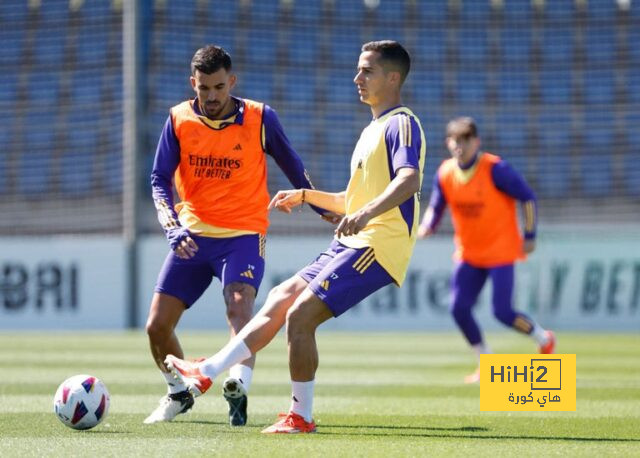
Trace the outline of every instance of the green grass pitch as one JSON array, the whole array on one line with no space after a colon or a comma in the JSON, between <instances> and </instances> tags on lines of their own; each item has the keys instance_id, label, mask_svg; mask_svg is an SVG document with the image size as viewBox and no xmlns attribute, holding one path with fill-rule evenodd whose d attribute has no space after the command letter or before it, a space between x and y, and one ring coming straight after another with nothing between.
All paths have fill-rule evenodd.
<instances>
[{"instance_id":1,"label":"green grass pitch","mask_svg":"<svg viewBox=\"0 0 640 458\"><path fill-rule=\"evenodd\" d=\"M489 456L640 456L640 335L558 333L560 353L577 353L577 412L479 412L479 387L461 384L464 375L474 369L474 359L459 334L450 333L319 333L320 368L317 374L314 412L319 432L313 435L267 436L258 432L273 422L278 412L288 409L290 392L284 334L280 334L259 356L249 401L249 425L243 428L233 428L227 425L226 405L217 386L197 401L193 410L168 424L142 425L143 418L154 408L166 388L149 355L146 337L142 331L129 333L4 333L0 338L0 456L169 456L174 457L201 456ZM105 382L111 394L111 408L106 420L92 431L74 431L63 426L52 413L52 399L57 387L66 377L81 373L96 375ZM187 357L210 355L226 341L225 333L184 333L180 335ZM532 342L513 333L488 333L488 341L496 353L534 353Z\"/></svg>"}]
</instances>

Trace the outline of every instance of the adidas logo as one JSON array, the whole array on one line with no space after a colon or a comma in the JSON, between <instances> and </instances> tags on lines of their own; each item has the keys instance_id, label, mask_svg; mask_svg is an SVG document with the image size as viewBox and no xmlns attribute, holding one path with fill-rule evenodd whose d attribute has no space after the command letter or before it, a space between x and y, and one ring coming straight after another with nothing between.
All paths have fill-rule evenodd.
<instances>
[{"instance_id":1,"label":"adidas logo","mask_svg":"<svg viewBox=\"0 0 640 458\"><path fill-rule=\"evenodd\" d=\"M235 145L233 149L234 151L238 151L242 150L242 148L240 144L239 143Z\"/></svg>"},{"instance_id":2,"label":"adidas logo","mask_svg":"<svg viewBox=\"0 0 640 458\"><path fill-rule=\"evenodd\" d=\"M329 288L329 281L327 280L325 280L321 282L320 285L323 289L328 290Z\"/></svg>"},{"instance_id":3,"label":"adidas logo","mask_svg":"<svg viewBox=\"0 0 640 458\"><path fill-rule=\"evenodd\" d=\"M240 276L246 277L251 279L255 278L254 277L252 273L251 270L247 270L247 271L241 273Z\"/></svg>"}]
</instances>

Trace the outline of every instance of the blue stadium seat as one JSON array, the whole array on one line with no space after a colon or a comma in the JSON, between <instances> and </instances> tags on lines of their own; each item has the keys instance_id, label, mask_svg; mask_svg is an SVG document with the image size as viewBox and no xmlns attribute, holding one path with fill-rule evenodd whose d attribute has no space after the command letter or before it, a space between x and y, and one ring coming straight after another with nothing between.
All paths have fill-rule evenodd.
<instances>
[{"instance_id":1,"label":"blue stadium seat","mask_svg":"<svg viewBox=\"0 0 640 458\"><path fill-rule=\"evenodd\" d=\"M39 27L36 32L36 37L34 47L34 58L36 64L53 65L57 65L61 66L66 59L66 51L65 47L67 34L63 28L49 27Z\"/></svg>"},{"instance_id":2,"label":"blue stadium seat","mask_svg":"<svg viewBox=\"0 0 640 458\"><path fill-rule=\"evenodd\" d=\"M627 95L630 100L636 103L640 103L640 72L631 70L629 70L626 75L626 82L625 86Z\"/></svg>"},{"instance_id":3,"label":"blue stadium seat","mask_svg":"<svg viewBox=\"0 0 640 458\"><path fill-rule=\"evenodd\" d=\"M352 105L360 102L356 86L353 80L355 76L355 69L337 69L330 72L326 81L324 89L326 90L324 97L338 104Z\"/></svg>"},{"instance_id":4,"label":"blue stadium seat","mask_svg":"<svg viewBox=\"0 0 640 458\"><path fill-rule=\"evenodd\" d=\"M619 11L618 4L617 0L589 0L588 3L587 14L588 12L589 17L597 19L614 19Z\"/></svg>"},{"instance_id":5,"label":"blue stadium seat","mask_svg":"<svg viewBox=\"0 0 640 458\"><path fill-rule=\"evenodd\" d=\"M71 105L76 108L87 109L94 110L101 103L103 93L102 82L102 75L92 70L80 70L73 73L70 85Z\"/></svg>"},{"instance_id":6,"label":"blue stadium seat","mask_svg":"<svg viewBox=\"0 0 640 458\"><path fill-rule=\"evenodd\" d=\"M273 28L265 28L261 29L254 29L249 31L249 38L247 44L247 62L252 65L270 65L274 63L279 49L277 30Z\"/></svg>"},{"instance_id":7,"label":"blue stadium seat","mask_svg":"<svg viewBox=\"0 0 640 458\"><path fill-rule=\"evenodd\" d=\"M594 157L601 157L599 158L609 157L615 149L615 123L612 112L607 111L587 109L584 122L583 137L584 144L582 149L585 153Z\"/></svg>"},{"instance_id":8,"label":"blue stadium seat","mask_svg":"<svg viewBox=\"0 0 640 458\"><path fill-rule=\"evenodd\" d=\"M109 32L106 23L92 24L85 23L80 26L76 42L76 62L81 66L101 66L105 64L107 57L107 50L109 46Z\"/></svg>"},{"instance_id":9,"label":"blue stadium seat","mask_svg":"<svg viewBox=\"0 0 640 458\"><path fill-rule=\"evenodd\" d=\"M314 73L303 73L296 69L292 69L283 71L283 85L285 100L285 104L294 103L311 104L315 103L316 87L316 77Z\"/></svg>"},{"instance_id":10,"label":"blue stadium seat","mask_svg":"<svg viewBox=\"0 0 640 458\"><path fill-rule=\"evenodd\" d=\"M310 23L313 27L320 20L323 10L323 0L308 0L304 1L294 1L292 7L291 11L293 22L296 24L303 24Z\"/></svg>"},{"instance_id":11,"label":"blue stadium seat","mask_svg":"<svg viewBox=\"0 0 640 458\"><path fill-rule=\"evenodd\" d=\"M498 75L498 88L497 92L499 100L504 103L517 103L515 104L525 103L529 100L530 92L530 73L525 71L513 71L501 70Z\"/></svg>"},{"instance_id":12,"label":"blue stadium seat","mask_svg":"<svg viewBox=\"0 0 640 458\"><path fill-rule=\"evenodd\" d=\"M256 70L249 70L238 73L238 83L235 92L238 96L266 103L270 105L275 105L274 96L275 98L275 82L273 72L267 72Z\"/></svg>"},{"instance_id":13,"label":"blue stadium seat","mask_svg":"<svg viewBox=\"0 0 640 458\"><path fill-rule=\"evenodd\" d=\"M501 57L504 62L520 64L529 62L532 46L531 28L513 25L508 25L500 30Z\"/></svg>"},{"instance_id":14,"label":"blue stadium seat","mask_svg":"<svg viewBox=\"0 0 640 458\"><path fill-rule=\"evenodd\" d=\"M544 12L547 18L556 21L570 21L573 17L576 11L575 6L575 0L553 0L544 2Z\"/></svg>"},{"instance_id":15,"label":"blue stadium seat","mask_svg":"<svg viewBox=\"0 0 640 458\"><path fill-rule=\"evenodd\" d=\"M324 128L326 143L326 150L322 152L322 166L321 164L323 187L329 191L340 191L346 189L347 184L350 176L350 162L351 156L359 135L359 129L361 126L356 127L354 112L350 110L345 110L337 104L329 105L324 117Z\"/></svg>"},{"instance_id":16,"label":"blue stadium seat","mask_svg":"<svg viewBox=\"0 0 640 458\"><path fill-rule=\"evenodd\" d=\"M280 0L261 0L252 2L250 10L252 20L263 24L271 26L271 24L277 23L280 10Z\"/></svg>"},{"instance_id":17,"label":"blue stadium seat","mask_svg":"<svg viewBox=\"0 0 640 458\"><path fill-rule=\"evenodd\" d=\"M188 66L197 47L192 45L191 40L192 35L188 29L179 28L176 32L167 28L161 28L156 26L153 31L152 46L154 47L159 59L158 63L186 67Z\"/></svg>"},{"instance_id":18,"label":"blue stadium seat","mask_svg":"<svg viewBox=\"0 0 640 458\"><path fill-rule=\"evenodd\" d=\"M615 62L616 56L616 32L612 26L595 26L587 28L585 35L585 49L587 60L592 65L611 65Z\"/></svg>"},{"instance_id":19,"label":"blue stadium seat","mask_svg":"<svg viewBox=\"0 0 640 458\"><path fill-rule=\"evenodd\" d=\"M21 22L26 22L28 18L29 12L28 1L24 0L4 0L0 2L0 21L2 21L6 24L16 24L21 27L22 26Z\"/></svg>"},{"instance_id":20,"label":"blue stadium seat","mask_svg":"<svg viewBox=\"0 0 640 458\"><path fill-rule=\"evenodd\" d=\"M469 22L475 25L480 24L485 26L490 17L492 12L492 8L489 0L463 0L460 9L460 16L465 22Z\"/></svg>"},{"instance_id":21,"label":"blue stadium seat","mask_svg":"<svg viewBox=\"0 0 640 458\"><path fill-rule=\"evenodd\" d=\"M106 155L104 168L105 174L104 178L105 182L105 188L108 193L117 194L122 193L123 179L123 154L121 133L114 133L108 144L108 150ZM142 169L143 182L148 186L151 169L149 165L149 156L153 162L153 156L146 155L141 165Z\"/></svg>"},{"instance_id":22,"label":"blue stadium seat","mask_svg":"<svg viewBox=\"0 0 640 458\"><path fill-rule=\"evenodd\" d=\"M167 16L172 22L176 22L184 26L189 26L196 17L196 6L197 0L182 0L178 1L171 1L167 2L166 10Z\"/></svg>"},{"instance_id":23,"label":"blue stadium seat","mask_svg":"<svg viewBox=\"0 0 640 458\"><path fill-rule=\"evenodd\" d=\"M640 193L640 164L638 160L638 155L635 153L627 153L624 157L623 161L624 179L624 183L627 194L631 197L637 198Z\"/></svg>"},{"instance_id":24,"label":"blue stadium seat","mask_svg":"<svg viewBox=\"0 0 640 458\"><path fill-rule=\"evenodd\" d=\"M415 103L418 106L425 104L428 107L433 104L440 104L444 97L444 90L443 73L438 70L424 70L411 75L411 79L410 82Z\"/></svg>"},{"instance_id":25,"label":"blue stadium seat","mask_svg":"<svg viewBox=\"0 0 640 458\"><path fill-rule=\"evenodd\" d=\"M358 60L362 43L360 31L359 27L349 27L347 28L334 29L332 35L332 45L330 49L332 62L332 66L339 66L355 68Z\"/></svg>"},{"instance_id":26,"label":"blue stadium seat","mask_svg":"<svg viewBox=\"0 0 640 458\"><path fill-rule=\"evenodd\" d=\"M299 152L299 154L307 156L311 153L311 149L313 142L313 124L309 122L306 112L302 113L298 111L289 110L279 113L280 120L286 134L295 150Z\"/></svg>"},{"instance_id":27,"label":"blue stadium seat","mask_svg":"<svg viewBox=\"0 0 640 458\"><path fill-rule=\"evenodd\" d=\"M613 68L609 66L603 66L599 68L590 69L585 72L584 79L584 89L586 102L590 104L603 104L610 105L615 102L615 76Z\"/></svg>"},{"instance_id":28,"label":"blue stadium seat","mask_svg":"<svg viewBox=\"0 0 640 458\"><path fill-rule=\"evenodd\" d=\"M542 35L542 55L545 62L550 63L564 63L571 62L573 57L574 43L574 37L570 28L563 26L559 27L555 26L550 26L544 28Z\"/></svg>"},{"instance_id":29,"label":"blue stadium seat","mask_svg":"<svg viewBox=\"0 0 640 458\"><path fill-rule=\"evenodd\" d=\"M528 139L528 132L526 123L526 119L522 116L516 115L510 113L498 117L497 134L498 146L498 150L509 156L523 156L528 153L530 149ZM491 149L491 144L486 146Z\"/></svg>"},{"instance_id":30,"label":"blue stadium seat","mask_svg":"<svg viewBox=\"0 0 640 458\"><path fill-rule=\"evenodd\" d=\"M191 54L193 55L198 48L207 44L214 44L223 48L231 55L232 59L234 59L236 48L237 50L236 41L236 27L224 23L220 23L215 17L209 24L204 38L204 42L194 45Z\"/></svg>"},{"instance_id":31,"label":"blue stadium seat","mask_svg":"<svg viewBox=\"0 0 640 458\"><path fill-rule=\"evenodd\" d=\"M458 100L463 103L472 103L470 104L484 103L485 101L487 90L487 75L485 72L465 71L459 71L457 74L457 87L454 91Z\"/></svg>"},{"instance_id":32,"label":"blue stadium seat","mask_svg":"<svg viewBox=\"0 0 640 458\"><path fill-rule=\"evenodd\" d=\"M18 65L23 58L26 39L26 28L1 27L0 30L0 43L3 43L0 47L0 64L3 68Z\"/></svg>"},{"instance_id":33,"label":"blue stadium seat","mask_svg":"<svg viewBox=\"0 0 640 458\"><path fill-rule=\"evenodd\" d=\"M418 2L420 18L420 23L429 23L442 25L446 20L448 16L448 0L431 0L425 1Z\"/></svg>"},{"instance_id":34,"label":"blue stadium seat","mask_svg":"<svg viewBox=\"0 0 640 458\"><path fill-rule=\"evenodd\" d=\"M53 152L55 147L54 143L56 135L56 130L49 115L34 113L29 113L24 122L28 129L24 135L25 154L20 155L18 167L18 191L25 194L32 195L41 194L49 191L53 172Z\"/></svg>"},{"instance_id":35,"label":"blue stadium seat","mask_svg":"<svg viewBox=\"0 0 640 458\"><path fill-rule=\"evenodd\" d=\"M60 161L60 167L61 177L60 186L62 191L66 194L73 196L81 195L90 192L95 183L95 179L93 175L93 165L96 161L99 142L98 132L95 128L83 132L83 135L74 135L70 136L68 147L61 156Z\"/></svg>"},{"instance_id":36,"label":"blue stadium seat","mask_svg":"<svg viewBox=\"0 0 640 458\"><path fill-rule=\"evenodd\" d=\"M109 99L118 103L123 100L123 86L122 73L119 68L113 69L113 68L104 73L103 89ZM157 96L154 93L153 96Z\"/></svg>"},{"instance_id":37,"label":"blue stadium seat","mask_svg":"<svg viewBox=\"0 0 640 458\"><path fill-rule=\"evenodd\" d=\"M378 26L382 26L386 24L391 24L397 28L401 28L406 18L406 6L404 0L394 1L390 1L381 1L375 9L376 16L378 22Z\"/></svg>"},{"instance_id":38,"label":"blue stadium seat","mask_svg":"<svg viewBox=\"0 0 640 458\"><path fill-rule=\"evenodd\" d=\"M81 7L79 11L84 17L85 20L94 19L98 18L101 20L110 16L113 11L113 0L92 0L89 2L84 2Z\"/></svg>"},{"instance_id":39,"label":"blue stadium seat","mask_svg":"<svg viewBox=\"0 0 640 458\"><path fill-rule=\"evenodd\" d=\"M510 21L518 21L519 23L526 22L530 21L533 15L534 10L533 9L531 0L507 0L503 5L503 13L505 18Z\"/></svg>"},{"instance_id":40,"label":"blue stadium seat","mask_svg":"<svg viewBox=\"0 0 640 458\"><path fill-rule=\"evenodd\" d=\"M444 61L447 48L446 43L447 31L442 28L421 28L419 32L419 37L415 45L417 54L417 60L429 65L438 65Z\"/></svg>"},{"instance_id":41,"label":"blue stadium seat","mask_svg":"<svg viewBox=\"0 0 640 458\"><path fill-rule=\"evenodd\" d=\"M27 85L27 91L31 100L38 103L36 104L39 106L53 107L58 105L60 101L60 76L58 72L51 72L46 74L42 72L34 72L29 75Z\"/></svg>"},{"instance_id":42,"label":"blue stadium seat","mask_svg":"<svg viewBox=\"0 0 640 458\"><path fill-rule=\"evenodd\" d=\"M172 106L189 98L193 98L195 95L189 81L189 70L185 67L184 72L178 72L173 69L160 67L155 71L149 73L149 91L151 98L167 106Z\"/></svg>"},{"instance_id":43,"label":"blue stadium seat","mask_svg":"<svg viewBox=\"0 0 640 458\"><path fill-rule=\"evenodd\" d=\"M600 197L604 197L610 194L612 190L612 171L611 156L606 154L603 158L601 155L582 155L580 165L580 178L582 191L585 196L595 198Z\"/></svg>"},{"instance_id":44,"label":"blue stadium seat","mask_svg":"<svg viewBox=\"0 0 640 458\"><path fill-rule=\"evenodd\" d=\"M207 14L208 18L216 25L229 24L234 24L238 22L238 7L240 2L224 0L210 0L208 5Z\"/></svg>"},{"instance_id":45,"label":"blue stadium seat","mask_svg":"<svg viewBox=\"0 0 640 458\"><path fill-rule=\"evenodd\" d=\"M6 127L0 130L0 194L7 192L9 188L8 183L8 172L9 152L14 148L12 144L12 133L10 129Z\"/></svg>"},{"instance_id":46,"label":"blue stadium seat","mask_svg":"<svg viewBox=\"0 0 640 458\"><path fill-rule=\"evenodd\" d=\"M558 104L567 104L571 102L571 100L573 85L571 72L567 69L560 69L558 70L543 70L540 74L540 86L542 99L545 103Z\"/></svg>"},{"instance_id":47,"label":"blue stadium seat","mask_svg":"<svg viewBox=\"0 0 640 458\"><path fill-rule=\"evenodd\" d=\"M538 164L536 193L542 197L551 198L566 198L570 188L570 158L566 150L561 150L556 153L548 152L544 152L536 158Z\"/></svg>"},{"instance_id":48,"label":"blue stadium seat","mask_svg":"<svg viewBox=\"0 0 640 458\"><path fill-rule=\"evenodd\" d=\"M294 66L305 66L314 64L317 60L318 53L320 50L322 40L320 40L318 29L314 27L306 29L300 28L294 28L289 38L287 47L289 54L289 59Z\"/></svg>"},{"instance_id":49,"label":"blue stadium seat","mask_svg":"<svg viewBox=\"0 0 640 458\"><path fill-rule=\"evenodd\" d=\"M627 48L632 62L636 65L640 65L640 46L637 44L640 43L640 27L631 27L628 31L627 44L626 48ZM633 2L634 4L636 3L640 5L640 2ZM640 9L640 6L637 8Z\"/></svg>"},{"instance_id":50,"label":"blue stadium seat","mask_svg":"<svg viewBox=\"0 0 640 458\"><path fill-rule=\"evenodd\" d=\"M476 65L481 63L485 63L488 58L489 53L488 48L487 29L483 27L462 27L458 32L458 45L457 47L460 61L463 66L466 62L472 65Z\"/></svg>"},{"instance_id":51,"label":"blue stadium seat","mask_svg":"<svg viewBox=\"0 0 640 458\"><path fill-rule=\"evenodd\" d=\"M363 20L366 11L363 0L342 0L334 3L334 7L335 19L339 22L345 21L346 22L358 24Z\"/></svg>"},{"instance_id":52,"label":"blue stadium seat","mask_svg":"<svg viewBox=\"0 0 640 458\"><path fill-rule=\"evenodd\" d=\"M0 107L6 107L7 111L14 109L13 104L18 100L19 92L19 81L18 74L8 69L6 71L0 72Z\"/></svg>"},{"instance_id":53,"label":"blue stadium seat","mask_svg":"<svg viewBox=\"0 0 640 458\"><path fill-rule=\"evenodd\" d=\"M41 27L45 24L59 23L67 21L70 15L69 2L65 1L42 1L39 6L39 10L38 10L41 23Z\"/></svg>"}]
</instances>

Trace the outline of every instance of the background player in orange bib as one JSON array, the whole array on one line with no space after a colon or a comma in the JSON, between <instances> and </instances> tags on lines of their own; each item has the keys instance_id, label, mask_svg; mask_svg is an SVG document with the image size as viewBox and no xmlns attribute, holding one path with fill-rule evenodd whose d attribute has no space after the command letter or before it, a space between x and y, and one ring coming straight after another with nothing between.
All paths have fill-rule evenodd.
<instances>
[{"instance_id":1,"label":"background player in orange bib","mask_svg":"<svg viewBox=\"0 0 640 458\"><path fill-rule=\"evenodd\" d=\"M171 376L163 362L167 354L184 355L174 331L182 314L204 293L215 275L222 282L227 318L232 336L236 335L251 318L255 299L264 271L264 245L268 223L267 154L271 155L295 188L313 188L301 160L290 144L274 110L265 104L231 96L236 81L229 54L222 48L210 45L196 51L191 62L191 84L196 96L173 107L163 129L158 145L151 177L154 203L171 248L159 275L146 326L152 354L167 383L169 393L162 398L158 407L145 419L145 423L168 421L190 409L194 402L187 386ZM230 424L237 426L246 424L247 394L250 387L255 357L251 356L231 367L228 378L222 386L229 405ZM173 181L181 201L174 207L172 183Z\"/></svg>"},{"instance_id":2,"label":"background player in orange bib","mask_svg":"<svg viewBox=\"0 0 640 458\"><path fill-rule=\"evenodd\" d=\"M509 164L493 154L480 151L480 140L474 120L468 117L461 117L449 121L446 131L446 145L452 157L442 163L435 176L429 206L419 227L418 236L422 238L428 237L436 230L446 207L450 208L454 228L455 254L456 266L452 281L453 297L451 307L451 312L457 324L477 355L489 352L477 323L472 314L472 309L487 278L491 278L493 284L492 303L494 316L505 325L533 337L539 345L539 353L553 353L555 342L553 333L544 329L526 315L513 309L514 263L518 260L522 260L535 249L536 225L536 201L534 193L522 177ZM521 201L524 214L524 237L520 234L516 211L516 201ZM464 378L467 383L478 382L479 370Z\"/></svg>"}]
</instances>

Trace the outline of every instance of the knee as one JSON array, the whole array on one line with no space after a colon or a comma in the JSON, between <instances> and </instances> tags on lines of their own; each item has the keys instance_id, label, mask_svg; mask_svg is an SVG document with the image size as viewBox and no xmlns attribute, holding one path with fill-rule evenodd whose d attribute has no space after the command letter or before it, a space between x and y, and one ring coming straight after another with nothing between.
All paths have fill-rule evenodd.
<instances>
[{"instance_id":1,"label":"knee","mask_svg":"<svg viewBox=\"0 0 640 458\"><path fill-rule=\"evenodd\" d=\"M167 323L161 321L161 320L149 318L146 324L145 329L148 336L150 340L155 341L163 340L169 337L173 331L173 328Z\"/></svg>"},{"instance_id":2,"label":"knee","mask_svg":"<svg viewBox=\"0 0 640 458\"><path fill-rule=\"evenodd\" d=\"M290 337L297 334L301 334L313 332L317 326L313 322L309 316L305 313L305 309L302 302L294 305L287 311L286 320L286 328L287 336Z\"/></svg>"}]
</instances>

